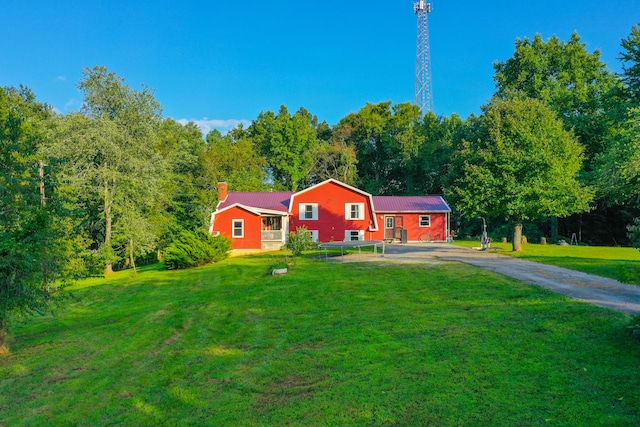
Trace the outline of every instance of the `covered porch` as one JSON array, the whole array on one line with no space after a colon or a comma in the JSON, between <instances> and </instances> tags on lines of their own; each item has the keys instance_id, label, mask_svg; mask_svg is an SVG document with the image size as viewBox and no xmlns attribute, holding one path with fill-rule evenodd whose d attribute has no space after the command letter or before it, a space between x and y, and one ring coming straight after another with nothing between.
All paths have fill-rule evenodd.
<instances>
[{"instance_id":1,"label":"covered porch","mask_svg":"<svg viewBox=\"0 0 640 427\"><path fill-rule=\"evenodd\" d=\"M286 237L288 234L288 214L278 213L279 214L269 213L262 213L261 218L261 242L262 250L279 250L286 242Z\"/></svg>"}]
</instances>

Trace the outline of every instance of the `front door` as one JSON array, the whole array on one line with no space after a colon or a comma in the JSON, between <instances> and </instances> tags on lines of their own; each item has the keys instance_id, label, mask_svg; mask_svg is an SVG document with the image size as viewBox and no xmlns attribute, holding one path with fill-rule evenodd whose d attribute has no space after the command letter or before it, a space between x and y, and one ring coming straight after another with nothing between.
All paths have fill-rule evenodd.
<instances>
[{"instance_id":1,"label":"front door","mask_svg":"<svg viewBox=\"0 0 640 427\"><path fill-rule=\"evenodd\" d=\"M385 240L394 240L395 238L395 224L396 224L394 216L385 216Z\"/></svg>"},{"instance_id":2,"label":"front door","mask_svg":"<svg viewBox=\"0 0 640 427\"><path fill-rule=\"evenodd\" d=\"M402 237L402 232L404 225L403 216L385 216L385 240L400 240Z\"/></svg>"}]
</instances>

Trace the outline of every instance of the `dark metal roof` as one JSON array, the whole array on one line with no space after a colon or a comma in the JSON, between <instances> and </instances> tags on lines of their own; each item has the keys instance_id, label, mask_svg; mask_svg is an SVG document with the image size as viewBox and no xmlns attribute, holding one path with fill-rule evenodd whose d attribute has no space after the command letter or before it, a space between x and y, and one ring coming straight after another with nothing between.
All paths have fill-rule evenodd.
<instances>
[{"instance_id":1,"label":"dark metal roof","mask_svg":"<svg viewBox=\"0 0 640 427\"><path fill-rule=\"evenodd\" d=\"M289 201L293 193L291 192L229 192L226 200L219 204L217 209L220 210L235 204L240 204L249 207L287 212L289 207Z\"/></svg>"},{"instance_id":2,"label":"dark metal roof","mask_svg":"<svg viewBox=\"0 0 640 427\"><path fill-rule=\"evenodd\" d=\"M441 196L373 196L374 208L376 212L451 212L450 208ZM289 205L293 192L229 192L226 200L221 203L217 209L220 210L235 204L240 204L249 207L260 209L266 209L284 212L288 211Z\"/></svg>"},{"instance_id":3,"label":"dark metal roof","mask_svg":"<svg viewBox=\"0 0 640 427\"><path fill-rule=\"evenodd\" d=\"M450 208L441 196L373 196L374 207L376 212L451 212Z\"/></svg>"}]
</instances>

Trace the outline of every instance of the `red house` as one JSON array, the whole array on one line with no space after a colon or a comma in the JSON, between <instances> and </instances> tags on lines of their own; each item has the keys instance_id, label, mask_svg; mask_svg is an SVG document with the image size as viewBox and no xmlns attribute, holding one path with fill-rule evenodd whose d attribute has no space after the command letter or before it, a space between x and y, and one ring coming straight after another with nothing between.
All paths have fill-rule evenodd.
<instances>
[{"instance_id":1,"label":"red house","mask_svg":"<svg viewBox=\"0 0 640 427\"><path fill-rule=\"evenodd\" d=\"M410 242L429 241L447 241L449 237L449 222L450 208L441 196L375 196L336 180L331 179L298 192L228 192L227 183L218 183L219 204L211 219L211 233L225 235L232 239L232 249L272 250L281 248L290 232L304 226L312 235L314 241L323 242L351 240L380 240Z\"/></svg>"}]
</instances>

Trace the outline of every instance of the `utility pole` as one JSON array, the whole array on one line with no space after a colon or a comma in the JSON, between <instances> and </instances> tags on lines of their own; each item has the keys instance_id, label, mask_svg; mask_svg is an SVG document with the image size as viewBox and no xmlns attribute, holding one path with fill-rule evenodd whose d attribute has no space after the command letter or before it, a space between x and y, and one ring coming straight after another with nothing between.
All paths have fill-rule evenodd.
<instances>
[{"instance_id":1,"label":"utility pole","mask_svg":"<svg viewBox=\"0 0 640 427\"><path fill-rule=\"evenodd\" d=\"M431 4L424 0L418 0L414 2L414 12L417 16L417 36L416 59L416 75L415 98L415 104L421 108L423 114L434 111L432 89L429 36L428 27L428 15L432 10Z\"/></svg>"}]
</instances>

